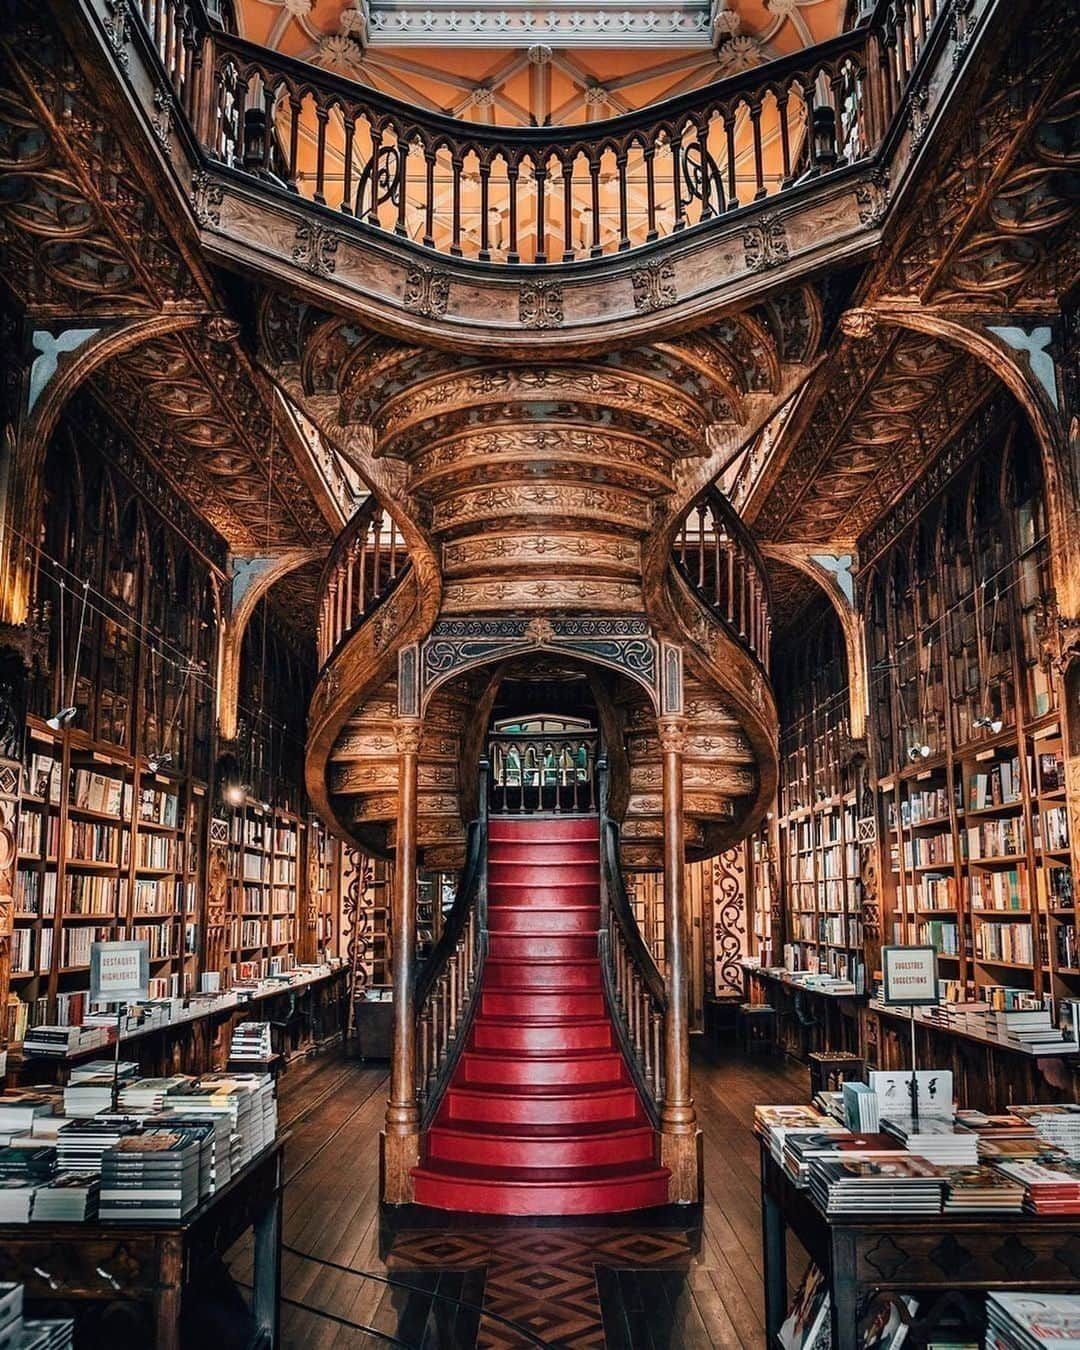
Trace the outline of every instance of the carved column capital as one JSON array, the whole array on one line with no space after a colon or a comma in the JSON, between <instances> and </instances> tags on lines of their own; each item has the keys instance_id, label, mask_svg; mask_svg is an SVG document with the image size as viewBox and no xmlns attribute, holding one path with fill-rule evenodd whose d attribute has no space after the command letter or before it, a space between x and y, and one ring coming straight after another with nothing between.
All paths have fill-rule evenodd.
<instances>
[{"instance_id":1,"label":"carved column capital","mask_svg":"<svg viewBox=\"0 0 1080 1350\"><path fill-rule=\"evenodd\" d=\"M419 753L422 731L422 725L419 719L398 720L395 724L394 731L396 747L399 753L415 755Z\"/></svg>"},{"instance_id":2,"label":"carved column capital","mask_svg":"<svg viewBox=\"0 0 1080 1350\"><path fill-rule=\"evenodd\" d=\"M659 719L658 724L660 744L663 753L670 753L681 754L685 753L687 738L687 724L685 719L681 717L667 716Z\"/></svg>"}]
</instances>

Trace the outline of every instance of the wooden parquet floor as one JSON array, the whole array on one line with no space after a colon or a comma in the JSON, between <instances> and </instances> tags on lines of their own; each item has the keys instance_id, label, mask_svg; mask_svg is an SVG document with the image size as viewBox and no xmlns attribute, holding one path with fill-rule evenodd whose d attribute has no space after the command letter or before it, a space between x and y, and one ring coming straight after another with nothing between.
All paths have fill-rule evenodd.
<instances>
[{"instance_id":1,"label":"wooden parquet floor","mask_svg":"<svg viewBox=\"0 0 1080 1350\"><path fill-rule=\"evenodd\" d=\"M378 1206L378 1137L388 1085L385 1072L330 1056L293 1067L281 1081L280 1122L290 1133L286 1171L283 1344L305 1350L353 1350L357 1347L402 1346L415 1350L498 1350L540 1346L575 1350L759 1350L764 1345L757 1146L750 1127L755 1102L805 1102L808 1092L807 1071L776 1059L731 1057L695 1062L695 1090L705 1140L706 1198L702 1213L668 1209L643 1226L638 1216L581 1221L496 1220L423 1211L387 1217ZM238 1281L249 1279L250 1252L241 1246L230 1264ZM803 1262L793 1250L788 1268L796 1278Z\"/></svg>"}]
</instances>

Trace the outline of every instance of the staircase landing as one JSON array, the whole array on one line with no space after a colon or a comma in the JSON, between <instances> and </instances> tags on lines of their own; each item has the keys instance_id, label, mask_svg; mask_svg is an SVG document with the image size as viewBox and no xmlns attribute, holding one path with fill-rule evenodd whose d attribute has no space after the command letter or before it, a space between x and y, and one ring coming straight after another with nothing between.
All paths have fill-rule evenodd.
<instances>
[{"instance_id":1,"label":"staircase landing","mask_svg":"<svg viewBox=\"0 0 1080 1350\"><path fill-rule=\"evenodd\" d=\"M599 826L597 816L557 817L493 818L489 827L489 949L479 1004L465 1048L425 1144L423 1164L413 1172L415 1202L439 1209L518 1216L579 1215L628 1211L666 1204L669 1172L656 1162L656 1138L616 1042L604 996L598 946L600 886Z\"/></svg>"}]
</instances>

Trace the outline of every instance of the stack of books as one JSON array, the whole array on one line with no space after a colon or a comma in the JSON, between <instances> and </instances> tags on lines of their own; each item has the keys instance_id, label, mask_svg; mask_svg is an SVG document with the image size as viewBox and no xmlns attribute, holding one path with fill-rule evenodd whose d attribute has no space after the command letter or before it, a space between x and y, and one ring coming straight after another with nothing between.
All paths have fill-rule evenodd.
<instances>
[{"instance_id":1,"label":"stack of books","mask_svg":"<svg viewBox=\"0 0 1080 1350\"><path fill-rule=\"evenodd\" d=\"M180 1220L198 1205L199 1196L200 1141L189 1132L157 1129L123 1138L103 1155L99 1215L102 1220L145 1221L150 1220Z\"/></svg>"},{"instance_id":2,"label":"stack of books","mask_svg":"<svg viewBox=\"0 0 1080 1350\"><path fill-rule=\"evenodd\" d=\"M1019 1214L1024 1207L1025 1189L1022 1183L1006 1176L995 1168L986 1166L947 1168L948 1190L944 1207L945 1213L1008 1213Z\"/></svg>"},{"instance_id":3,"label":"stack of books","mask_svg":"<svg viewBox=\"0 0 1080 1350\"><path fill-rule=\"evenodd\" d=\"M93 1027L74 1025L58 1026L40 1026L32 1028L26 1033L23 1044L24 1053L46 1057L63 1058L72 1053L107 1045L109 1041L109 1029L106 1025Z\"/></svg>"},{"instance_id":4,"label":"stack of books","mask_svg":"<svg viewBox=\"0 0 1080 1350\"><path fill-rule=\"evenodd\" d=\"M104 1152L113 1147L126 1135L134 1133L137 1128L136 1122L113 1117L97 1117L68 1121L57 1133L57 1149L60 1171L83 1175L100 1173Z\"/></svg>"},{"instance_id":5,"label":"stack of books","mask_svg":"<svg viewBox=\"0 0 1080 1350\"><path fill-rule=\"evenodd\" d=\"M894 1155L875 1159L837 1156L812 1159L810 1163L810 1192L817 1206L830 1217L861 1215L877 1217L892 1215L926 1215L942 1213L946 1182L945 1172L921 1158L909 1155Z\"/></svg>"},{"instance_id":6,"label":"stack of books","mask_svg":"<svg viewBox=\"0 0 1080 1350\"><path fill-rule=\"evenodd\" d=\"M987 1350L1041 1350L1048 1346L1069 1350L1080 1343L1080 1294L1017 1293L990 1291L987 1298Z\"/></svg>"},{"instance_id":7,"label":"stack of books","mask_svg":"<svg viewBox=\"0 0 1080 1350\"><path fill-rule=\"evenodd\" d=\"M783 1164L783 1146L786 1133L790 1130L820 1131L830 1129L830 1119L808 1106L790 1105L757 1105L754 1111L754 1132L765 1141L774 1160L779 1164Z\"/></svg>"},{"instance_id":8,"label":"stack of books","mask_svg":"<svg viewBox=\"0 0 1080 1350\"><path fill-rule=\"evenodd\" d=\"M119 1099L120 1109L127 1113L142 1115L154 1113L162 1109L167 1095L193 1082L191 1078L184 1075L173 1075L165 1078L142 1078L134 1079L124 1084L121 1090Z\"/></svg>"},{"instance_id":9,"label":"stack of books","mask_svg":"<svg viewBox=\"0 0 1080 1350\"><path fill-rule=\"evenodd\" d=\"M880 1128L880 1111L878 1095L870 1085L859 1082L843 1082L842 1091L845 1124L851 1129L867 1133L876 1133Z\"/></svg>"},{"instance_id":10,"label":"stack of books","mask_svg":"<svg viewBox=\"0 0 1080 1350\"><path fill-rule=\"evenodd\" d=\"M232 1126L230 1161L235 1174L257 1153L273 1140L276 1134L276 1104L272 1075L247 1073L213 1073L169 1094L168 1103L170 1110L199 1115L224 1113L230 1118Z\"/></svg>"},{"instance_id":11,"label":"stack of books","mask_svg":"<svg viewBox=\"0 0 1080 1350\"><path fill-rule=\"evenodd\" d=\"M0 1178L0 1224L10 1223L24 1224L29 1222L37 1184L27 1178L13 1177Z\"/></svg>"},{"instance_id":12,"label":"stack of books","mask_svg":"<svg viewBox=\"0 0 1080 1350\"><path fill-rule=\"evenodd\" d=\"M1022 1160L997 1163L997 1169L1006 1176L1023 1183L1026 1188L1025 1211L1035 1214L1080 1214L1080 1166L1067 1160L1044 1159L1038 1160Z\"/></svg>"},{"instance_id":13,"label":"stack of books","mask_svg":"<svg viewBox=\"0 0 1080 1350\"><path fill-rule=\"evenodd\" d=\"M273 1058L271 1043L271 1031L269 1023L245 1022L236 1026L233 1031L229 1057L230 1061L254 1063L266 1063Z\"/></svg>"},{"instance_id":14,"label":"stack of books","mask_svg":"<svg viewBox=\"0 0 1080 1350\"><path fill-rule=\"evenodd\" d=\"M978 1160L978 1135L952 1121L930 1116L920 1116L917 1123L910 1115L891 1114L882 1120L882 1128L911 1153L940 1166L957 1167L974 1167Z\"/></svg>"},{"instance_id":15,"label":"stack of books","mask_svg":"<svg viewBox=\"0 0 1080 1350\"><path fill-rule=\"evenodd\" d=\"M33 1221L50 1222L80 1222L90 1220L97 1216L100 1187L100 1179L95 1175L83 1175L76 1173L65 1173L56 1177L47 1184L38 1187L35 1194L32 1215Z\"/></svg>"},{"instance_id":16,"label":"stack of books","mask_svg":"<svg viewBox=\"0 0 1080 1350\"><path fill-rule=\"evenodd\" d=\"M1063 1151L1067 1156L1075 1160L1080 1160L1080 1105L1070 1104L1022 1106L1009 1109L1028 1125L1048 1144Z\"/></svg>"},{"instance_id":17,"label":"stack of books","mask_svg":"<svg viewBox=\"0 0 1080 1350\"><path fill-rule=\"evenodd\" d=\"M807 1188L811 1183L810 1167L813 1159L857 1156L861 1158L898 1157L903 1155L892 1138L881 1134L856 1134L842 1128L828 1131L791 1131L785 1139L784 1152L784 1168L798 1188Z\"/></svg>"},{"instance_id":18,"label":"stack of books","mask_svg":"<svg viewBox=\"0 0 1080 1350\"><path fill-rule=\"evenodd\" d=\"M956 1117L957 1123L974 1132L978 1138L978 1149L980 1160L987 1156L987 1151L992 1150L999 1141L1018 1139L1033 1143L1037 1138L1034 1128L1015 1113L988 1114L977 1110L958 1110Z\"/></svg>"},{"instance_id":19,"label":"stack of books","mask_svg":"<svg viewBox=\"0 0 1080 1350\"><path fill-rule=\"evenodd\" d=\"M113 1076L111 1072L107 1074L89 1076L70 1081L64 1091L64 1114L69 1117L89 1117L112 1108Z\"/></svg>"},{"instance_id":20,"label":"stack of books","mask_svg":"<svg viewBox=\"0 0 1080 1350\"><path fill-rule=\"evenodd\" d=\"M199 1141L199 1197L203 1199L213 1194L229 1180L228 1162L230 1129L228 1120L222 1116L199 1116L165 1111L148 1119L146 1123L148 1128L180 1130L192 1135ZM219 1169L218 1163L219 1154L224 1161Z\"/></svg>"},{"instance_id":21,"label":"stack of books","mask_svg":"<svg viewBox=\"0 0 1080 1350\"><path fill-rule=\"evenodd\" d=\"M844 1114L843 1093L838 1090L822 1090L817 1093L813 1099L813 1107L823 1115L827 1116L842 1124L846 1124Z\"/></svg>"},{"instance_id":22,"label":"stack of books","mask_svg":"<svg viewBox=\"0 0 1080 1350\"><path fill-rule=\"evenodd\" d=\"M1073 1044L1066 1041L1062 1030L1052 1024L1050 1010L1043 1009L1003 1010L991 1009L986 1015L985 1021L987 1032L1011 1046L1030 1054L1043 1055L1061 1054L1065 1050L1074 1048Z\"/></svg>"},{"instance_id":23,"label":"stack of books","mask_svg":"<svg viewBox=\"0 0 1080 1350\"><path fill-rule=\"evenodd\" d=\"M7 1135L31 1132L37 1119L42 1116L53 1115L54 1103L50 1096L34 1091L13 1091L0 1094L0 1134Z\"/></svg>"},{"instance_id":24,"label":"stack of books","mask_svg":"<svg viewBox=\"0 0 1080 1350\"><path fill-rule=\"evenodd\" d=\"M68 1350L73 1344L74 1321L70 1319L25 1319L23 1304L23 1286L18 1284L0 1283L0 1347L9 1350Z\"/></svg>"},{"instance_id":25,"label":"stack of books","mask_svg":"<svg viewBox=\"0 0 1080 1350\"><path fill-rule=\"evenodd\" d=\"M1063 1159L1065 1155L1054 1150L1036 1135L1032 1136L984 1139L980 1145L980 1160L996 1166L1004 1162L1036 1159L1046 1157L1051 1155Z\"/></svg>"}]
</instances>

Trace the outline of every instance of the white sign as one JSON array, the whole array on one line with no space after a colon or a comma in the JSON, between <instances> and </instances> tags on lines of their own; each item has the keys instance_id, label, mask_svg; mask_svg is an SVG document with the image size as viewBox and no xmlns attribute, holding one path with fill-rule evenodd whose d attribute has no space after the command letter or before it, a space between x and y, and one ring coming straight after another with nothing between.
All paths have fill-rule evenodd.
<instances>
[{"instance_id":1,"label":"white sign","mask_svg":"<svg viewBox=\"0 0 1080 1350\"><path fill-rule=\"evenodd\" d=\"M937 952L933 946L887 946L882 948L883 991L882 1000L885 1004L907 1006L930 1006L939 1004L937 960Z\"/></svg>"},{"instance_id":2,"label":"white sign","mask_svg":"<svg viewBox=\"0 0 1080 1350\"><path fill-rule=\"evenodd\" d=\"M149 943L144 941L97 942L91 945L90 986L90 1002L132 1003L147 1000L149 993Z\"/></svg>"}]
</instances>

